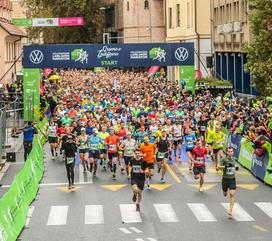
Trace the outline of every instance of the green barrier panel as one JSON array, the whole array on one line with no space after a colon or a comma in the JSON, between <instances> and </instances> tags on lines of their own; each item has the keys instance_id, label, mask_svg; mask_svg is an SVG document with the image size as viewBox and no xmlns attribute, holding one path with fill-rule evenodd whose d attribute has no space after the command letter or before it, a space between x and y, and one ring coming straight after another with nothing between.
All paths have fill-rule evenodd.
<instances>
[{"instance_id":1,"label":"green barrier panel","mask_svg":"<svg viewBox=\"0 0 272 241\"><path fill-rule=\"evenodd\" d=\"M22 170L18 172L14 179L10 188L0 200L0 240L7 241L12 241L16 240L21 231L24 227L29 205L35 198L39 187L39 183L43 175L44 171L44 156L42 144L46 141L46 137L40 133L36 135L33 141L33 147L31 152ZM43 121L38 124L43 132L47 123L47 117Z\"/></svg>"},{"instance_id":2,"label":"green barrier panel","mask_svg":"<svg viewBox=\"0 0 272 241\"><path fill-rule=\"evenodd\" d=\"M267 167L266 174L264 178L264 182L267 184L272 186L272 155L270 152L269 157L269 161Z\"/></svg>"},{"instance_id":3,"label":"green barrier panel","mask_svg":"<svg viewBox=\"0 0 272 241\"><path fill-rule=\"evenodd\" d=\"M227 146L228 138L230 134L230 130L228 130L228 129L224 127L220 130L223 132L224 136L224 138L223 149L226 150Z\"/></svg>"},{"instance_id":4,"label":"green barrier panel","mask_svg":"<svg viewBox=\"0 0 272 241\"><path fill-rule=\"evenodd\" d=\"M238 161L241 165L249 170L251 170L252 163L252 159L254 151L253 147L252 146L252 142L251 142L244 138L242 138L241 143L240 151Z\"/></svg>"}]
</instances>

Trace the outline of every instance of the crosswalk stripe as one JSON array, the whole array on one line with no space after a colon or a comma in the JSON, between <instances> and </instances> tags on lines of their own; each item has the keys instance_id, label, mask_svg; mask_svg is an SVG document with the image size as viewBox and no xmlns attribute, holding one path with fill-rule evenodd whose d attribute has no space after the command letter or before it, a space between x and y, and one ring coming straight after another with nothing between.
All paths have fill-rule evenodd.
<instances>
[{"instance_id":1,"label":"crosswalk stripe","mask_svg":"<svg viewBox=\"0 0 272 241\"><path fill-rule=\"evenodd\" d=\"M135 227L130 227L130 229L136 233L143 233L143 232Z\"/></svg>"},{"instance_id":2,"label":"crosswalk stripe","mask_svg":"<svg viewBox=\"0 0 272 241\"><path fill-rule=\"evenodd\" d=\"M187 203L188 206L191 210L197 219L198 221L203 222L214 222L218 221L216 219L206 206L202 203Z\"/></svg>"},{"instance_id":3,"label":"crosswalk stripe","mask_svg":"<svg viewBox=\"0 0 272 241\"><path fill-rule=\"evenodd\" d=\"M146 241L140 238L137 238L134 240L139 241Z\"/></svg>"},{"instance_id":4,"label":"crosswalk stripe","mask_svg":"<svg viewBox=\"0 0 272 241\"><path fill-rule=\"evenodd\" d=\"M119 228L119 230L126 234L131 234L131 231L127 230L129 229L123 228Z\"/></svg>"},{"instance_id":5,"label":"crosswalk stripe","mask_svg":"<svg viewBox=\"0 0 272 241\"><path fill-rule=\"evenodd\" d=\"M28 228L29 226L30 220L33 214L35 207L34 206L30 206L28 211L27 218L25 223L25 227Z\"/></svg>"},{"instance_id":6,"label":"crosswalk stripe","mask_svg":"<svg viewBox=\"0 0 272 241\"><path fill-rule=\"evenodd\" d=\"M233 214L232 214L234 219L237 221L255 221L253 217L252 217L237 203L235 203L233 210ZM222 206L227 210L229 207L229 203L221 203Z\"/></svg>"},{"instance_id":7,"label":"crosswalk stripe","mask_svg":"<svg viewBox=\"0 0 272 241\"><path fill-rule=\"evenodd\" d=\"M70 207L66 206L51 206L51 207L47 223L48 226L55 225L65 225L67 221L68 208Z\"/></svg>"},{"instance_id":8,"label":"crosswalk stripe","mask_svg":"<svg viewBox=\"0 0 272 241\"><path fill-rule=\"evenodd\" d=\"M271 218L272 218L272 203L270 202L255 202L254 204L260 208L263 212Z\"/></svg>"},{"instance_id":9,"label":"crosswalk stripe","mask_svg":"<svg viewBox=\"0 0 272 241\"><path fill-rule=\"evenodd\" d=\"M139 212L136 212L136 208L135 205L131 204L120 204L119 206L120 208L122 220L125 223L137 223L142 222L142 220Z\"/></svg>"},{"instance_id":10,"label":"crosswalk stripe","mask_svg":"<svg viewBox=\"0 0 272 241\"><path fill-rule=\"evenodd\" d=\"M103 224L104 222L103 206L101 205L86 205L85 208L85 224Z\"/></svg>"},{"instance_id":11,"label":"crosswalk stripe","mask_svg":"<svg viewBox=\"0 0 272 241\"><path fill-rule=\"evenodd\" d=\"M156 211L158 216L159 216L161 222L179 222L179 220L174 210L170 204L153 204L154 207Z\"/></svg>"},{"instance_id":12,"label":"crosswalk stripe","mask_svg":"<svg viewBox=\"0 0 272 241\"><path fill-rule=\"evenodd\" d=\"M151 238L147 238L147 240L152 241L158 241L155 239Z\"/></svg>"}]
</instances>

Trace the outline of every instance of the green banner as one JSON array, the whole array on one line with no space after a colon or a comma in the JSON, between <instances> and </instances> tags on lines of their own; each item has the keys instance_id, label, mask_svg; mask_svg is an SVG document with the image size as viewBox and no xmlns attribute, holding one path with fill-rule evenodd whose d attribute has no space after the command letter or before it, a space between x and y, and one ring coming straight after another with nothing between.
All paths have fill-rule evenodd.
<instances>
[{"instance_id":1,"label":"green banner","mask_svg":"<svg viewBox=\"0 0 272 241\"><path fill-rule=\"evenodd\" d=\"M270 153L269 156L269 161L267 167L266 174L264 178L264 182L272 186L272 153Z\"/></svg>"},{"instance_id":2,"label":"green banner","mask_svg":"<svg viewBox=\"0 0 272 241\"><path fill-rule=\"evenodd\" d=\"M224 137L223 149L226 150L228 139L230 134L230 130L226 129L228 128L222 127L221 129L222 133L223 131Z\"/></svg>"},{"instance_id":3,"label":"green banner","mask_svg":"<svg viewBox=\"0 0 272 241\"><path fill-rule=\"evenodd\" d=\"M251 170L252 163L252 159L254 151L253 147L252 146L252 142L251 142L244 138L242 138L241 143L239 156L238 161L240 164L249 170Z\"/></svg>"},{"instance_id":4,"label":"green banner","mask_svg":"<svg viewBox=\"0 0 272 241\"><path fill-rule=\"evenodd\" d=\"M32 19L22 18L14 18L13 20L12 18L12 23L17 26L22 27L30 27L34 24L33 23Z\"/></svg>"},{"instance_id":5,"label":"green banner","mask_svg":"<svg viewBox=\"0 0 272 241\"><path fill-rule=\"evenodd\" d=\"M193 66L179 66L179 83L180 89L183 85L183 82L187 83L185 87L187 92L190 91L194 94L195 94L195 67Z\"/></svg>"},{"instance_id":6,"label":"green banner","mask_svg":"<svg viewBox=\"0 0 272 241\"><path fill-rule=\"evenodd\" d=\"M34 121L32 120L38 121L39 119L40 105L40 70L38 69L25 69L23 70L24 76L24 120L27 121Z\"/></svg>"}]
</instances>

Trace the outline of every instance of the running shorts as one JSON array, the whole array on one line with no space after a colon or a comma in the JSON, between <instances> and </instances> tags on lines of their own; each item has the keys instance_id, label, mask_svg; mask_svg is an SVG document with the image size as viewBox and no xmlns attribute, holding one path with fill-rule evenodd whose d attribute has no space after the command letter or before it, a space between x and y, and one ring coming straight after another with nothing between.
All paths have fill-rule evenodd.
<instances>
[{"instance_id":1,"label":"running shorts","mask_svg":"<svg viewBox=\"0 0 272 241\"><path fill-rule=\"evenodd\" d=\"M230 179L226 178L223 178L222 181L222 189L225 193L226 192L229 190L227 189L232 190L236 190L236 179L234 178Z\"/></svg>"}]
</instances>

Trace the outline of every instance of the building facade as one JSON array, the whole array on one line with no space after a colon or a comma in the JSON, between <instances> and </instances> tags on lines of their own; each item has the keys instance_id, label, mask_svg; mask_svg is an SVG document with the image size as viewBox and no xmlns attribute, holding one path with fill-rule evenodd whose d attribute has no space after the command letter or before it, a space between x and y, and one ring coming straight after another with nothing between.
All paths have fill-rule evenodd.
<instances>
[{"instance_id":1,"label":"building facade","mask_svg":"<svg viewBox=\"0 0 272 241\"><path fill-rule=\"evenodd\" d=\"M159 42L165 42L166 33L165 28L165 8L163 0L105 0L105 16L106 20L105 27L105 32L111 33L111 43L136 43Z\"/></svg>"},{"instance_id":2,"label":"building facade","mask_svg":"<svg viewBox=\"0 0 272 241\"><path fill-rule=\"evenodd\" d=\"M0 0L0 49L2 50L0 53L0 83L10 83L15 80L16 73L20 71L22 67L21 57L22 49L22 38L26 37L26 34L20 29L12 24L11 25L12 11L12 2L8 0Z\"/></svg>"},{"instance_id":3,"label":"building facade","mask_svg":"<svg viewBox=\"0 0 272 241\"><path fill-rule=\"evenodd\" d=\"M201 71L203 77L210 75L210 69L207 65L207 57L211 57L212 53L211 30L211 23L210 19L211 13L211 9L210 0L166 0L166 42L193 42L195 47L195 69ZM169 75L171 79L179 79L179 66L174 67L168 68Z\"/></svg>"},{"instance_id":4,"label":"building facade","mask_svg":"<svg viewBox=\"0 0 272 241\"><path fill-rule=\"evenodd\" d=\"M246 54L242 53L241 49L243 45L250 41L250 37L249 24L248 20L249 8L248 0L213 0L212 3L213 12L212 17L212 21L213 25L212 32L214 55L214 67L217 78L228 80L232 83L235 91L240 93L249 94L255 94L254 90L251 86L251 75L245 72L243 67L246 62Z\"/></svg>"}]
</instances>

